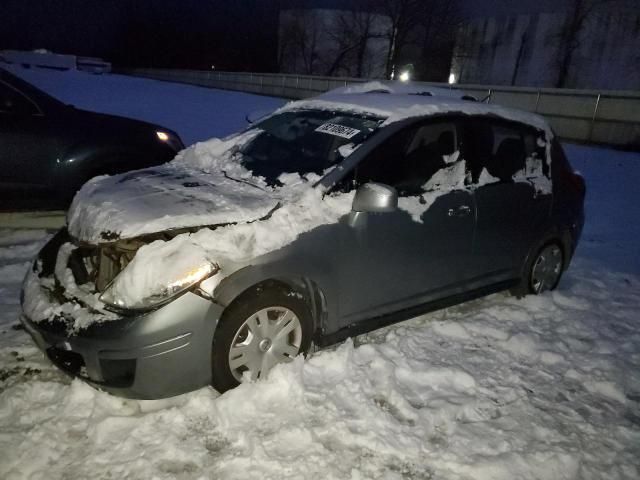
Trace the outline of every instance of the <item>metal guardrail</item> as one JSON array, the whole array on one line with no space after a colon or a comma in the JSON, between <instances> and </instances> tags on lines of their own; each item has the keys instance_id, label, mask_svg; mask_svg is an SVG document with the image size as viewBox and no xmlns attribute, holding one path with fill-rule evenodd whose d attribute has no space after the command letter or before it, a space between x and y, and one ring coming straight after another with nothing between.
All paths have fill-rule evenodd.
<instances>
[{"instance_id":1,"label":"metal guardrail","mask_svg":"<svg viewBox=\"0 0 640 480\"><path fill-rule=\"evenodd\" d=\"M443 88L454 88L480 99L486 98L488 102L538 113L547 119L559 137L572 141L611 145L640 151L640 92L628 91L607 91L472 85L450 85L441 83L419 82L425 85ZM340 77L329 77L302 75L165 69L119 69L118 73L174 82L295 99L307 98L334 88L367 81L367 79Z\"/></svg>"},{"instance_id":2,"label":"metal guardrail","mask_svg":"<svg viewBox=\"0 0 640 480\"><path fill-rule=\"evenodd\" d=\"M0 212L0 228L29 229L39 229L56 230L64 226L66 219L66 211L29 211L27 212Z\"/></svg>"}]
</instances>

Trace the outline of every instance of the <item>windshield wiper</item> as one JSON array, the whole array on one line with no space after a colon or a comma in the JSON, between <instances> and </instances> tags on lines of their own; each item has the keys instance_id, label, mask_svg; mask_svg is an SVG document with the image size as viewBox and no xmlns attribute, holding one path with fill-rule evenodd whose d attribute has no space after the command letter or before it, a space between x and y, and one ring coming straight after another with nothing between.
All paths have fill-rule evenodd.
<instances>
[{"instance_id":1,"label":"windshield wiper","mask_svg":"<svg viewBox=\"0 0 640 480\"><path fill-rule=\"evenodd\" d=\"M224 177L228 179L239 183L243 183L249 185L262 191L267 192L265 189L253 183L243 179L240 179L229 176L226 172L226 171L222 170Z\"/></svg>"}]
</instances>

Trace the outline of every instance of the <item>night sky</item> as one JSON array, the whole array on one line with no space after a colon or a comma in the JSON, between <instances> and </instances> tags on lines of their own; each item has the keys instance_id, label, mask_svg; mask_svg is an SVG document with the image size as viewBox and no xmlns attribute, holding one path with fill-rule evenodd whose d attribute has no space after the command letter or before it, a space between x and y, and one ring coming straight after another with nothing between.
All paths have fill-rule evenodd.
<instances>
[{"instance_id":1,"label":"night sky","mask_svg":"<svg viewBox=\"0 0 640 480\"><path fill-rule=\"evenodd\" d=\"M304 3L323 8L342 8L349 0L66 0L2 0L2 18L0 25L0 49L20 49L27 50L42 48L61 53L103 57L117 65L189 68L209 68L214 65L221 70L277 71L277 24L278 6ZM552 0L480 0L458 0L462 17L512 14L516 13L555 10L560 2Z\"/></svg>"},{"instance_id":2,"label":"night sky","mask_svg":"<svg viewBox=\"0 0 640 480\"><path fill-rule=\"evenodd\" d=\"M229 70L272 70L276 64L277 21L277 2L250 0L231 2L223 0L178 0L2 0L2 18L0 25L0 49L25 49L44 48L55 52L102 57L120 65L208 68L212 65Z\"/></svg>"}]
</instances>

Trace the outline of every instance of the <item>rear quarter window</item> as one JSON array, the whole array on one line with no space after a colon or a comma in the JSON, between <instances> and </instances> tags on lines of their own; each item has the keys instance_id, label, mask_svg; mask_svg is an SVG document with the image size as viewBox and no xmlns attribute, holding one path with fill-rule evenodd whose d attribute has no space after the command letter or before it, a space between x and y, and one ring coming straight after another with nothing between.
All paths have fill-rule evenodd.
<instances>
[{"instance_id":1,"label":"rear quarter window","mask_svg":"<svg viewBox=\"0 0 640 480\"><path fill-rule=\"evenodd\" d=\"M511 182L515 179L522 178L549 176L549 169L546 159L546 152L543 132L538 131L534 128L512 122L483 118L473 119L467 133L467 147L464 152L469 162L473 182L483 182L490 181Z\"/></svg>"}]
</instances>

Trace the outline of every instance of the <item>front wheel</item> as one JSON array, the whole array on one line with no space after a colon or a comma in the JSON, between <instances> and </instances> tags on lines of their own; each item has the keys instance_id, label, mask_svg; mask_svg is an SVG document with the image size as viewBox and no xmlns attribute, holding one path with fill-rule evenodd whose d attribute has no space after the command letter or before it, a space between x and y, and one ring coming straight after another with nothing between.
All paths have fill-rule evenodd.
<instances>
[{"instance_id":1,"label":"front wheel","mask_svg":"<svg viewBox=\"0 0 640 480\"><path fill-rule=\"evenodd\" d=\"M220 392L233 388L246 379L254 381L264 377L276 364L289 362L300 353L306 354L310 348L312 326L311 315L303 298L282 288L274 287L266 289L259 289L236 300L225 312L215 333L212 352L212 379L213 387Z\"/></svg>"}]
</instances>

